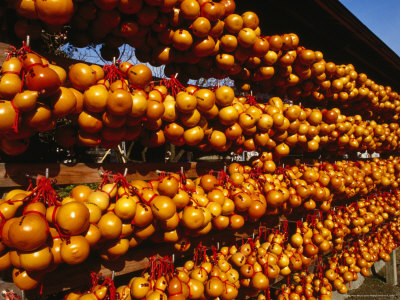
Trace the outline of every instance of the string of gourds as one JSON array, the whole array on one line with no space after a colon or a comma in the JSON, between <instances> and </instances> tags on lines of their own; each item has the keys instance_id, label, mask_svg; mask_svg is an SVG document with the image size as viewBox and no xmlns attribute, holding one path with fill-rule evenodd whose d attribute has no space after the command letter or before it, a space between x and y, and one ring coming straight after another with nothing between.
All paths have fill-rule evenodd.
<instances>
[{"instance_id":1,"label":"string of gourds","mask_svg":"<svg viewBox=\"0 0 400 300\"><path fill-rule=\"evenodd\" d=\"M79 47L85 47L91 44L103 44L101 51L103 58L110 61L115 57L119 57L118 47L128 44L135 48L135 55L141 62L148 62L155 66L166 65L165 74L170 77L178 73L181 80L215 77L219 79L229 77L235 80L236 86L244 91L265 92L282 97L286 96L293 100L320 106L338 107L351 113L359 113L365 118L388 122L398 120L400 107L399 96L391 87L376 83L365 74L357 72L354 66L350 64L339 65L326 59L321 51L314 51L301 45L299 37L294 33L265 36L260 29L258 14L250 11L238 14L234 0L213 1L207 0L111 0L80 1L66 0L49 1L41 0L9 0L9 6L17 11L22 18L14 25L18 36L24 40L27 34L34 38L39 38L42 27L51 32L63 32L62 25L68 23L68 32L67 41Z\"/></svg>"},{"instance_id":2,"label":"string of gourds","mask_svg":"<svg viewBox=\"0 0 400 300\"><path fill-rule=\"evenodd\" d=\"M225 246L218 250L214 247L208 250L200 244L195 250L193 259L185 262L182 267L174 268L169 257L152 257L148 268L139 276L135 276L125 285L120 286L115 290L110 290L103 284L95 284L89 292L75 291L66 295L66 300L81 299L112 299L111 293L115 293L121 299L216 299L241 299L254 298L259 300L270 299L271 293L270 288L274 288L277 299L331 299L333 290L345 295L348 290L347 286L357 279L359 275L369 276L372 265L380 259L386 261L390 260L390 253L400 245L398 228L400 224L398 208L399 192L393 193L383 193L361 199L346 207L340 207L326 215L310 215L307 222L298 221L293 234L289 234L288 227L280 230L261 231L254 239L250 238L246 241L229 247Z\"/></svg>"},{"instance_id":3,"label":"string of gourds","mask_svg":"<svg viewBox=\"0 0 400 300\"><path fill-rule=\"evenodd\" d=\"M97 191L81 185L71 190L71 196L61 200L53 188L49 179L41 178L36 188L26 191L18 189L10 191L0 204L2 254L0 258L2 271L14 267L14 272L23 273L25 277L32 273L42 275L54 270L60 263L79 264L85 261L91 252L96 252L103 260L115 260L127 253L130 248L134 248L144 240L149 239L157 243L170 243L178 251L187 251L191 246L191 238L209 234L211 230L238 230L247 223L268 222L273 215L297 216L317 209L326 213L330 212L332 204L336 206L350 203L360 197L367 197L381 190L397 189L400 178L398 158L376 159L369 161L325 163L316 162L312 165L276 167L271 153L265 153L253 163L253 167L232 163L226 171L212 172L192 180L179 173L162 174L157 180L148 181L136 180L129 182L121 174L110 176L106 173ZM376 216L375 220L379 225L384 219ZM20 287L24 289L35 288L29 285Z\"/></svg>"},{"instance_id":4,"label":"string of gourds","mask_svg":"<svg viewBox=\"0 0 400 300\"><path fill-rule=\"evenodd\" d=\"M63 147L71 147L77 143L87 146L115 147L122 141L140 140L145 146L158 147L168 142L178 146L195 147L202 151L216 151L220 152L235 151L272 150L278 158L293 153L312 152L323 149L339 155L359 151L393 152L400 148L399 140L400 132L398 123L379 123L363 120L360 115L343 115L339 109L312 109L286 103L281 98L273 97L264 103L258 103L252 95L237 96L231 87L225 86L206 88L191 86L183 87L176 78L152 82L152 71L144 65L133 65L127 62L103 67L80 63L72 65L67 73L63 68L50 63L44 58L36 54L28 46L12 52L2 66L2 76L0 80L0 94L4 100L0 100L0 149L8 155L22 154L28 148L30 137L38 132L54 130L55 139Z\"/></svg>"}]
</instances>

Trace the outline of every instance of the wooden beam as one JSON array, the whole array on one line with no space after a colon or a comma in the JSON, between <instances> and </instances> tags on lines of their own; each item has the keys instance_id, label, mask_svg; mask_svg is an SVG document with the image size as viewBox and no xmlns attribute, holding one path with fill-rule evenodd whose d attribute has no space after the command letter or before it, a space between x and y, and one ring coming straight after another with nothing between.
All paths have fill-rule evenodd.
<instances>
[{"instance_id":1,"label":"wooden beam","mask_svg":"<svg viewBox=\"0 0 400 300\"><path fill-rule=\"evenodd\" d=\"M340 1L334 0L314 0L318 5L325 10L337 20L358 38L364 42L394 67L398 70L400 70L400 57L390 48L383 41L345 7Z\"/></svg>"},{"instance_id":2,"label":"wooden beam","mask_svg":"<svg viewBox=\"0 0 400 300\"><path fill-rule=\"evenodd\" d=\"M398 282L397 273L396 252L397 252L396 249L390 254L390 259L389 261L385 263L385 275L386 283L391 284L389 285L397 286Z\"/></svg>"},{"instance_id":3,"label":"wooden beam","mask_svg":"<svg viewBox=\"0 0 400 300\"><path fill-rule=\"evenodd\" d=\"M10 45L6 43L0 42L0 67L1 65L5 60L7 56L7 52L10 48L11 45Z\"/></svg>"},{"instance_id":4,"label":"wooden beam","mask_svg":"<svg viewBox=\"0 0 400 300\"><path fill-rule=\"evenodd\" d=\"M202 162L200 163L144 163L146 164L137 163L117 164L119 163L99 164L87 164L81 163L70 165L51 163L19 164L10 164L0 163L0 188L10 187L25 186L29 184L28 177L40 175L45 176L47 168L49 171L49 177L57 180L57 184L63 185L72 184L99 183L102 180L101 173L106 170L111 172L124 174L126 168L127 170L127 179L131 180L135 179L148 180L158 179L160 171L171 172L178 172L183 168L186 178L194 178L204 174L213 169L218 170L223 170L224 162Z\"/></svg>"},{"instance_id":5,"label":"wooden beam","mask_svg":"<svg viewBox=\"0 0 400 300\"><path fill-rule=\"evenodd\" d=\"M158 178L161 171L178 173L183 168L186 178L195 178L205 174L212 170L219 171L229 164L229 162L215 161L213 162L171 163L128 163L124 164L116 163L104 163L106 164L94 163L61 164L55 163L0 163L0 188L28 186L29 182L28 177L40 175L45 176L48 168L50 178L56 179L58 185L78 184L99 183L102 179L101 175L105 170L110 171L115 174L119 173L124 174L127 168L127 178L129 181L134 179L147 180L153 180ZM296 157L290 156L281 161L287 164L296 165ZM315 160L308 158L302 158L302 163L312 164Z\"/></svg>"}]
</instances>

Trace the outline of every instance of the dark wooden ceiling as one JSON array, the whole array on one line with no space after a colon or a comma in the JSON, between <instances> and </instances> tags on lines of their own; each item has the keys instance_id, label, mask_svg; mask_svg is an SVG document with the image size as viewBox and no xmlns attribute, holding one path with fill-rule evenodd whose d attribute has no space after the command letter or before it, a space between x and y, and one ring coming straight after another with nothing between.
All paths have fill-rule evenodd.
<instances>
[{"instance_id":1,"label":"dark wooden ceiling","mask_svg":"<svg viewBox=\"0 0 400 300\"><path fill-rule=\"evenodd\" d=\"M299 35L301 44L310 49L322 51L326 60L341 64L352 63L358 72L363 72L378 84L389 85L400 91L400 58L385 44L337 0L236 0L238 14L250 10L256 12L260 18L260 26L264 35L280 34L293 32Z\"/></svg>"}]
</instances>

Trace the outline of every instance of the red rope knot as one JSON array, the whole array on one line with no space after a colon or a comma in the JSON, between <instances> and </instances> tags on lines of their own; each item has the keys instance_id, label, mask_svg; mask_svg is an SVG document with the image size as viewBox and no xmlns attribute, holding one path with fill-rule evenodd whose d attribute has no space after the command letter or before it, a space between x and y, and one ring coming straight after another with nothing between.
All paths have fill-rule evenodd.
<instances>
[{"instance_id":1,"label":"red rope knot","mask_svg":"<svg viewBox=\"0 0 400 300\"><path fill-rule=\"evenodd\" d=\"M202 262L206 262L207 260L206 247L204 246L203 245L201 241L196 248L194 252L194 255L193 260L196 266L200 260L201 258Z\"/></svg>"},{"instance_id":2,"label":"red rope knot","mask_svg":"<svg viewBox=\"0 0 400 300\"><path fill-rule=\"evenodd\" d=\"M262 108L260 107L258 102L257 102L255 97L253 95L247 94L246 97L247 101L246 99L246 103L256 107L260 109Z\"/></svg>"},{"instance_id":3,"label":"red rope knot","mask_svg":"<svg viewBox=\"0 0 400 300\"><path fill-rule=\"evenodd\" d=\"M249 243L252 250L254 251L256 247L255 246L255 242L253 238L248 238L248 243Z\"/></svg>"},{"instance_id":4,"label":"red rope knot","mask_svg":"<svg viewBox=\"0 0 400 300\"><path fill-rule=\"evenodd\" d=\"M137 188L131 185L130 186L130 191L134 194L144 203L146 203L146 202L141 194Z\"/></svg>"},{"instance_id":5,"label":"red rope knot","mask_svg":"<svg viewBox=\"0 0 400 300\"><path fill-rule=\"evenodd\" d=\"M22 48L18 51L24 51L26 53L33 52L30 47L30 45L29 47L25 41L22 42Z\"/></svg>"},{"instance_id":6,"label":"red rope knot","mask_svg":"<svg viewBox=\"0 0 400 300\"><path fill-rule=\"evenodd\" d=\"M324 269L324 265L323 261L322 256L321 254L318 255L317 266L317 270L319 274L318 274L320 279L322 280L323 278Z\"/></svg>"},{"instance_id":7,"label":"red rope knot","mask_svg":"<svg viewBox=\"0 0 400 300\"><path fill-rule=\"evenodd\" d=\"M112 177L112 172L108 171L104 171L103 175L102 176L102 180L99 185L98 188L99 189L101 189L104 185L112 182L111 178L109 177Z\"/></svg>"},{"instance_id":8,"label":"red rope knot","mask_svg":"<svg viewBox=\"0 0 400 300\"><path fill-rule=\"evenodd\" d=\"M211 248L212 252L212 262L215 266L217 263L217 249L213 244Z\"/></svg>"},{"instance_id":9,"label":"red rope knot","mask_svg":"<svg viewBox=\"0 0 400 300\"><path fill-rule=\"evenodd\" d=\"M132 187L127 180L127 179L123 174L119 173L113 176L113 181L115 185L115 188L122 187L124 191L121 195L116 194L116 200L118 200L118 198L124 196L124 195L128 196L130 195L129 192L132 188Z\"/></svg>"},{"instance_id":10,"label":"red rope knot","mask_svg":"<svg viewBox=\"0 0 400 300\"><path fill-rule=\"evenodd\" d=\"M285 241L288 237L288 220L283 220L282 223L282 229L285 239Z\"/></svg>"},{"instance_id":11,"label":"red rope knot","mask_svg":"<svg viewBox=\"0 0 400 300\"><path fill-rule=\"evenodd\" d=\"M275 173L280 175L285 173L286 169L282 167L277 167Z\"/></svg>"},{"instance_id":12,"label":"red rope knot","mask_svg":"<svg viewBox=\"0 0 400 300\"><path fill-rule=\"evenodd\" d=\"M303 222L299 220L300 221L296 221L296 225L297 229L301 229L302 231L303 227Z\"/></svg>"},{"instance_id":13,"label":"red rope knot","mask_svg":"<svg viewBox=\"0 0 400 300\"><path fill-rule=\"evenodd\" d=\"M173 275L175 272L175 268L174 261L172 257L173 256L165 256L164 258L166 262L167 266L167 273L171 275Z\"/></svg>"},{"instance_id":14,"label":"red rope knot","mask_svg":"<svg viewBox=\"0 0 400 300\"><path fill-rule=\"evenodd\" d=\"M12 46L10 46L9 50L5 51L7 54L6 60L8 60L13 57L17 57L17 58L21 59L22 56L27 53L33 53L41 57L40 55L32 51L30 47L27 46L25 41L22 42L22 47L18 49L16 47Z\"/></svg>"},{"instance_id":15,"label":"red rope knot","mask_svg":"<svg viewBox=\"0 0 400 300\"><path fill-rule=\"evenodd\" d=\"M212 168L208 173L209 175L213 175L214 174L214 170Z\"/></svg>"},{"instance_id":16,"label":"red rope knot","mask_svg":"<svg viewBox=\"0 0 400 300\"><path fill-rule=\"evenodd\" d=\"M108 277L104 280L103 285L103 286L107 286L108 291L109 295L109 300L116 300L116 287L115 289L114 281L109 277Z\"/></svg>"},{"instance_id":17,"label":"red rope knot","mask_svg":"<svg viewBox=\"0 0 400 300\"><path fill-rule=\"evenodd\" d=\"M171 93L171 95L175 98L178 93L185 90L185 88L181 83L175 76L173 74L169 80L165 78L162 81L163 85L167 87L167 88Z\"/></svg>"},{"instance_id":18,"label":"red rope knot","mask_svg":"<svg viewBox=\"0 0 400 300\"><path fill-rule=\"evenodd\" d=\"M258 232L258 236L261 241L261 237L265 237L263 238L266 239L267 230L266 226L262 225L259 225Z\"/></svg>"},{"instance_id":19,"label":"red rope knot","mask_svg":"<svg viewBox=\"0 0 400 300\"><path fill-rule=\"evenodd\" d=\"M212 92L215 92L219 87L219 83L218 83L213 86L209 88Z\"/></svg>"},{"instance_id":20,"label":"red rope knot","mask_svg":"<svg viewBox=\"0 0 400 300\"><path fill-rule=\"evenodd\" d=\"M219 171L217 176L218 182L220 186L224 184L228 181L230 180L230 179L227 173L223 170L222 170L220 171ZM233 184L235 183L231 182L229 183Z\"/></svg>"},{"instance_id":21,"label":"red rope knot","mask_svg":"<svg viewBox=\"0 0 400 300\"><path fill-rule=\"evenodd\" d=\"M110 84L116 81L121 80L122 84L122 89L124 86L128 87L128 85L125 81L125 80L127 77L127 75L122 72L117 66L117 65L112 64L110 65L104 65L103 70L105 74L104 80L110 82ZM118 61L118 65L120 62L121 61Z\"/></svg>"},{"instance_id":22,"label":"red rope knot","mask_svg":"<svg viewBox=\"0 0 400 300\"><path fill-rule=\"evenodd\" d=\"M315 214L311 215L307 215L307 219L306 217L307 222L309 225L309 227L315 227L317 223L317 215Z\"/></svg>"},{"instance_id":23,"label":"red rope knot","mask_svg":"<svg viewBox=\"0 0 400 300\"><path fill-rule=\"evenodd\" d=\"M2 294L5 299L6 300L19 300L22 298L15 293L11 291L5 290L7 291L3 291Z\"/></svg>"},{"instance_id":24,"label":"red rope knot","mask_svg":"<svg viewBox=\"0 0 400 300\"><path fill-rule=\"evenodd\" d=\"M91 287L90 291L93 292L94 288L98 285L99 279L101 277L101 273L97 273L92 271L90 274L91 282Z\"/></svg>"},{"instance_id":25,"label":"red rope knot","mask_svg":"<svg viewBox=\"0 0 400 300\"><path fill-rule=\"evenodd\" d=\"M37 181L37 186L31 190L27 197L23 199L17 201L26 201L30 203L38 202L39 201L43 203L46 207L55 206L61 206L61 198L55 190L54 191L53 185L55 182L43 176L38 176Z\"/></svg>"},{"instance_id":26,"label":"red rope knot","mask_svg":"<svg viewBox=\"0 0 400 300\"><path fill-rule=\"evenodd\" d=\"M2 237L2 233L3 227L6 221L6 219L2 212L0 210L0 220L1 218L0 225L0 238Z\"/></svg>"},{"instance_id":27,"label":"red rope knot","mask_svg":"<svg viewBox=\"0 0 400 300\"><path fill-rule=\"evenodd\" d=\"M7 54L6 61L13 57L16 57L17 55L17 51L16 47L12 46L10 46L8 51L7 49L5 52Z\"/></svg>"},{"instance_id":28,"label":"red rope knot","mask_svg":"<svg viewBox=\"0 0 400 300\"><path fill-rule=\"evenodd\" d=\"M114 282L111 278L111 277L104 278L101 274L102 273L91 272L90 276L91 280L91 284L90 293L94 293L95 288L100 285L101 288L102 287L107 287L107 290L108 296L106 299L112 300L116 300L116 289L114 283ZM101 281L103 282L100 284L98 283Z\"/></svg>"},{"instance_id":29,"label":"red rope knot","mask_svg":"<svg viewBox=\"0 0 400 300\"><path fill-rule=\"evenodd\" d=\"M161 171L159 176L158 181L162 181L167 175L168 174L164 171Z\"/></svg>"},{"instance_id":30,"label":"red rope knot","mask_svg":"<svg viewBox=\"0 0 400 300\"><path fill-rule=\"evenodd\" d=\"M149 263L145 270L143 271L142 276L148 269L150 273L150 277L152 280L156 280L163 276L171 275L174 274L175 270L174 264L172 258L169 256L159 257L155 255L154 255L149 258Z\"/></svg>"},{"instance_id":31,"label":"red rope knot","mask_svg":"<svg viewBox=\"0 0 400 300\"><path fill-rule=\"evenodd\" d=\"M185 174L183 170L182 170L178 172L178 174L180 177L180 182L182 186L182 189L186 191L187 190L186 186L187 182L187 179Z\"/></svg>"},{"instance_id":32,"label":"red rope knot","mask_svg":"<svg viewBox=\"0 0 400 300\"><path fill-rule=\"evenodd\" d=\"M123 33L127 33L130 28L126 23L122 25L121 28L121 32Z\"/></svg>"}]
</instances>

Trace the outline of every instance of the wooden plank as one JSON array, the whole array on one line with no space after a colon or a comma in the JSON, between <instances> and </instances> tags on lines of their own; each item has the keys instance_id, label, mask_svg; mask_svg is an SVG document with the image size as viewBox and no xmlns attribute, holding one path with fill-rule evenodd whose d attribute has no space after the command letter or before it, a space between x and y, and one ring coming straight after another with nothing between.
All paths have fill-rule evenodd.
<instances>
[{"instance_id":1,"label":"wooden plank","mask_svg":"<svg viewBox=\"0 0 400 300\"><path fill-rule=\"evenodd\" d=\"M397 275L397 271L396 254L396 250L394 250L390 255L390 259L389 261L385 263L386 283L390 284L391 285L396 286L398 282Z\"/></svg>"},{"instance_id":2,"label":"wooden plank","mask_svg":"<svg viewBox=\"0 0 400 300\"><path fill-rule=\"evenodd\" d=\"M222 170L225 164L221 162L203 162L199 163L170 163L166 164L158 163L134 163L120 164L116 163L112 164L87 164L79 163L74 165L56 164L10 164L0 163L0 187L10 187L25 186L29 184L28 176L35 176L40 175L45 176L47 167L49 171L49 177L57 180L57 184L63 185L72 184L97 183L101 181L101 173L105 170L123 174L126 168L128 172L127 180L131 180L135 179L150 180L156 179L160 176L158 171L173 172L178 172L183 168L186 177L193 178L209 172L211 169Z\"/></svg>"},{"instance_id":3,"label":"wooden plank","mask_svg":"<svg viewBox=\"0 0 400 300\"><path fill-rule=\"evenodd\" d=\"M7 56L7 52L10 48L11 45L10 45L6 43L0 42L0 67L5 60Z\"/></svg>"}]
</instances>

